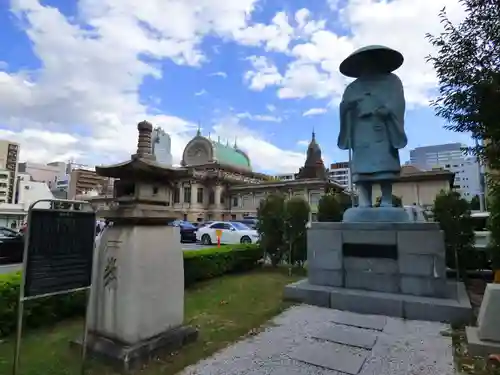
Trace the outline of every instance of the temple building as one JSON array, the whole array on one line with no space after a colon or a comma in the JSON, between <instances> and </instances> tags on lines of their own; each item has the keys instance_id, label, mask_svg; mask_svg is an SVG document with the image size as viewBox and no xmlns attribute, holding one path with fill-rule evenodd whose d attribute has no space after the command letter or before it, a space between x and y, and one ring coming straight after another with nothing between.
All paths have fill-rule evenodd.
<instances>
[{"instance_id":1,"label":"temple building","mask_svg":"<svg viewBox=\"0 0 500 375\"><path fill-rule=\"evenodd\" d=\"M239 219L243 217L256 215L260 203L269 193L280 192L290 197L295 196L303 197L311 206L313 220L317 211L317 205L320 198L325 192L330 190L341 192L342 188L338 184L329 182L321 155L321 150L313 134L307 153L306 162L294 179L290 181L276 181L267 175L253 171L251 161L247 154L239 148L235 142L233 146L204 137L199 130L196 135L185 147L181 163L182 167L190 171L191 178L177 181L174 193L173 208L179 218L183 218L191 221L214 220L229 220Z\"/></svg>"},{"instance_id":2,"label":"temple building","mask_svg":"<svg viewBox=\"0 0 500 375\"><path fill-rule=\"evenodd\" d=\"M305 163L293 180L279 181L265 174L252 171L251 161L248 155L238 147L236 142L232 145L213 140L202 135L199 129L194 137L189 141L184 150L179 171L183 171L175 181L168 181L173 186L169 204L173 214L176 218L192 221L219 220L233 220L256 215L260 203L269 193L280 192L290 197L300 196L310 203L312 219L315 219L318 201L326 191L343 192L342 186L329 180L321 155L321 150L314 133L308 148ZM110 199L105 197L89 197L97 208L105 208Z\"/></svg>"}]
</instances>

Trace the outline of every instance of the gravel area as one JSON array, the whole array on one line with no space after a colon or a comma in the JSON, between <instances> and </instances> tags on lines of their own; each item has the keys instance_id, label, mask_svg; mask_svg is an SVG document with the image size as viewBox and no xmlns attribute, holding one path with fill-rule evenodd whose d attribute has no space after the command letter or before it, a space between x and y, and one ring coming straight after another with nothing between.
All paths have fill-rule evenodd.
<instances>
[{"instance_id":1,"label":"gravel area","mask_svg":"<svg viewBox=\"0 0 500 375\"><path fill-rule=\"evenodd\" d=\"M377 335L377 339L372 349L368 350L316 339L318 332L323 332L329 328L334 327L363 333L360 328L333 323L341 313L358 319L364 317L353 313L340 312L335 310L306 305L292 307L274 319L270 325L260 334L241 341L217 353L213 356L183 370L180 375L341 375L342 373L331 369L313 365L293 359L294 353L305 351L313 353L344 353L348 351L356 355L366 357L358 374L363 375L455 375L451 338L440 334L450 329L448 325L433 322L411 321L387 317L382 331L369 330L364 332Z\"/></svg>"}]
</instances>

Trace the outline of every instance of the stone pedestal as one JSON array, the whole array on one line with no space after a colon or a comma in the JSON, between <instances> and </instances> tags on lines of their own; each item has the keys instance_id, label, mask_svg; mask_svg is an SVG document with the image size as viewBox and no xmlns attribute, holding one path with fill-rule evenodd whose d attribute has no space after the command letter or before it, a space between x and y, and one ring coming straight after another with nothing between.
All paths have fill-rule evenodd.
<instances>
[{"instance_id":1,"label":"stone pedestal","mask_svg":"<svg viewBox=\"0 0 500 375\"><path fill-rule=\"evenodd\" d=\"M184 280L183 257L178 228L165 226L125 225L115 225L105 230L101 239L96 260L88 321L89 334L88 347L90 353L107 359L122 370L128 371L137 368L152 357L164 351L169 352L177 350L183 345L196 339L197 331L192 328L183 326L184 308Z\"/></svg>"},{"instance_id":2,"label":"stone pedestal","mask_svg":"<svg viewBox=\"0 0 500 375\"><path fill-rule=\"evenodd\" d=\"M500 284L487 284L481 305L477 321L478 327L466 327L466 334L469 348L468 349L472 355L481 355L496 354L500 353Z\"/></svg>"},{"instance_id":3,"label":"stone pedestal","mask_svg":"<svg viewBox=\"0 0 500 375\"><path fill-rule=\"evenodd\" d=\"M443 234L437 223L313 223L308 231L308 279L286 287L285 296L289 298L343 310L398 316L413 319L459 322L468 321L471 311L471 306L463 285L447 281L446 276L445 251Z\"/></svg>"}]
</instances>

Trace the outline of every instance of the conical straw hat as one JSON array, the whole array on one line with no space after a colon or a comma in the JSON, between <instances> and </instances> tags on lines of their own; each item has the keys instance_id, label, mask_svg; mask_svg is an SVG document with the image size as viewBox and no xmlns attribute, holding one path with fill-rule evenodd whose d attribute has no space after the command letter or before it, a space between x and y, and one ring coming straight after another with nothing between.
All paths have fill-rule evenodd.
<instances>
[{"instance_id":1,"label":"conical straw hat","mask_svg":"<svg viewBox=\"0 0 500 375\"><path fill-rule=\"evenodd\" d=\"M403 64L404 58L400 52L384 46L378 45L371 45L360 48L347 57L340 65L339 69L342 74L349 77L358 78L365 71L368 66L377 73L389 73L399 68Z\"/></svg>"}]
</instances>

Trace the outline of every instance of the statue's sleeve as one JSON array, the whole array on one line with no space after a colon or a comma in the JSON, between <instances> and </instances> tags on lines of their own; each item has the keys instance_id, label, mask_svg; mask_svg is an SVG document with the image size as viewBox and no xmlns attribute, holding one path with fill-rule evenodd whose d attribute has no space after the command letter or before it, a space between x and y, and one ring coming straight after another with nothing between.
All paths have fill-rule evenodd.
<instances>
[{"instance_id":1,"label":"statue's sleeve","mask_svg":"<svg viewBox=\"0 0 500 375\"><path fill-rule=\"evenodd\" d=\"M386 99L385 104L389 111L388 132L391 144L395 149L403 149L407 144L407 137L404 128L405 101L403 85L400 79L394 74L390 74L386 83L385 94Z\"/></svg>"},{"instance_id":2,"label":"statue's sleeve","mask_svg":"<svg viewBox=\"0 0 500 375\"><path fill-rule=\"evenodd\" d=\"M348 111L347 104L345 100L346 98L346 94L348 89L346 89L346 93L343 94L342 100L339 106L339 122L340 126L338 139L337 144L340 149L345 150L350 148L351 141L350 136L351 132L350 125L351 127L350 120L350 116L348 115Z\"/></svg>"}]
</instances>

